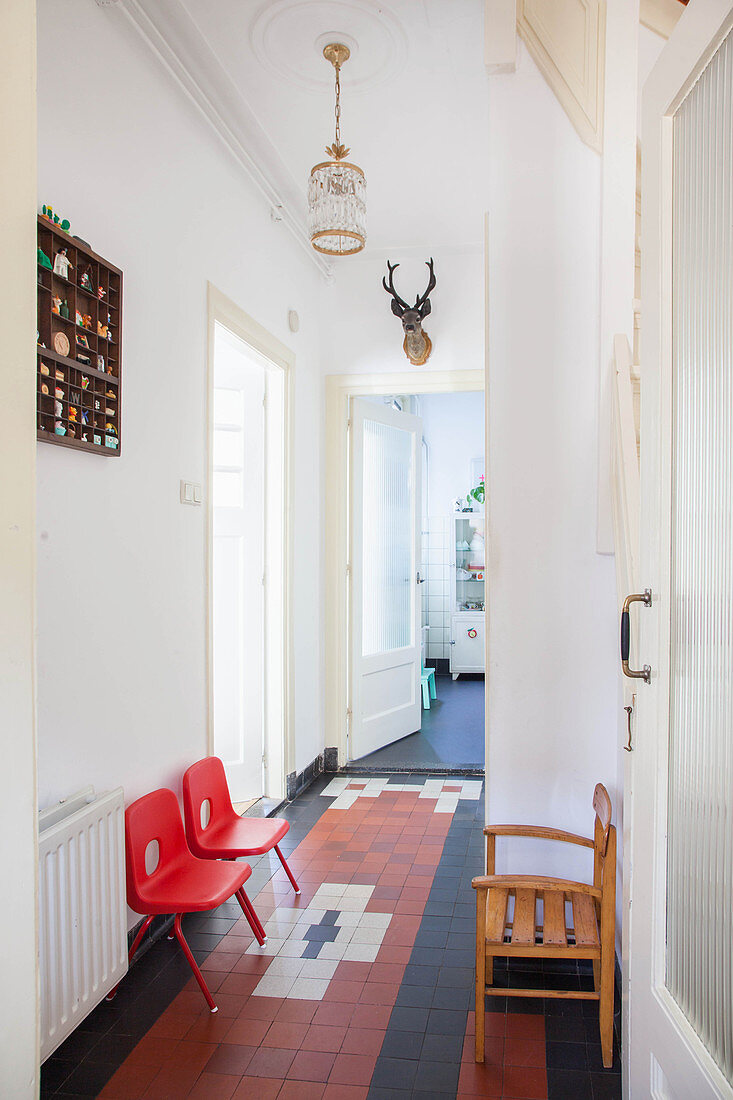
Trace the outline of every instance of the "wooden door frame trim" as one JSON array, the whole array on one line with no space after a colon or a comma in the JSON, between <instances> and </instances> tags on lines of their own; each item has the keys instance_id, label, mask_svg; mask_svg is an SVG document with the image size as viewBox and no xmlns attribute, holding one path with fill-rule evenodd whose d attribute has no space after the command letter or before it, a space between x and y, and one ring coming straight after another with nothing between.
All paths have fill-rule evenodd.
<instances>
[{"instance_id":1,"label":"wooden door frame trim","mask_svg":"<svg viewBox=\"0 0 733 1100\"><path fill-rule=\"evenodd\" d=\"M348 425L350 400L354 397L395 393L420 395L486 391L485 370L473 370L416 372L410 371L326 376L326 448L325 551L324 555L325 583L325 746L337 748L339 768L347 761L347 714L350 704L348 677L350 642L348 626L348 584L347 567L349 559L348 530L349 491L348 476ZM484 649L488 669L488 644Z\"/></svg>"}]
</instances>

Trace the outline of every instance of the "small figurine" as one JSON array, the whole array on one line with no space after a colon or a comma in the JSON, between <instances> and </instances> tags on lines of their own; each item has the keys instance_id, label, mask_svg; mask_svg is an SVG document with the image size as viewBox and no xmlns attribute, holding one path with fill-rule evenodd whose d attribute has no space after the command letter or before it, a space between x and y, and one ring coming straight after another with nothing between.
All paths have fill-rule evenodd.
<instances>
[{"instance_id":1,"label":"small figurine","mask_svg":"<svg viewBox=\"0 0 733 1100\"><path fill-rule=\"evenodd\" d=\"M46 396L50 396L49 392L49 388L47 384L45 383L41 383L41 391L42 395Z\"/></svg>"},{"instance_id":2,"label":"small figurine","mask_svg":"<svg viewBox=\"0 0 733 1100\"><path fill-rule=\"evenodd\" d=\"M66 429L62 422L57 420L55 423L55 434L62 436L66 436Z\"/></svg>"},{"instance_id":3,"label":"small figurine","mask_svg":"<svg viewBox=\"0 0 733 1100\"><path fill-rule=\"evenodd\" d=\"M94 403L94 407L95 411L101 411L101 404L99 400L95 398Z\"/></svg>"},{"instance_id":4,"label":"small figurine","mask_svg":"<svg viewBox=\"0 0 733 1100\"><path fill-rule=\"evenodd\" d=\"M69 420L72 422L76 422L77 420L78 411L76 407L72 406L69 406Z\"/></svg>"},{"instance_id":5,"label":"small figurine","mask_svg":"<svg viewBox=\"0 0 733 1100\"><path fill-rule=\"evenodd\" d=\"M93 292L93 289L91 277L91 268L86 268L82 273L80 277L80 285L89 292Z\"/></svg>"},{"instance_id":6,"label":"small figurine","mask_svg":"<svg viewBox=\"0 0 733 1100\"><path fill-rule=\"evenodd\" d=\"M64 390L57 386L55 389L55 397L58 399L62 399L64 396Z\"/></svg>"},{"instance_id":7,"label":"small figurine","mask_svg":"<svg viewBox=\"0 0 733 1100\"><path fill-rule=\"evenodd\" d=\"M57 253L55 258L53 270L55 274L67 280L69 279L69 272L72 266L68 257L66 247Z\"/></svg>"},{"instance_id":8,"label":"small figurine","mask_svg":"<svg viewBox=\"0 0 733 1100\"><path fill-rule=\"evenodd\" d=\"M76 357L77 361L78 362L84 365L89 366L91 365L91 361L89 356L84 355L79 352Z\"/></svg>"},{"instance_id":9,"label":"small figurine","mask_svg":"<svg viewBox=\"0 0 733 1100\"><path fill-rule=\"evenodd\" d=\"M52 312L56 314L60 315L60 312L62 301L60 297L54 295L52 298Z\"/></svg>"},{"instance_id":10,"label":"small figurine","mask_svg":"<svg viewBox=\"0 0 733 1100\"><path fill-rule=\"evenodd\" d=\"M105 430L110 433L117 435L117 431L114 425L110 422L106 422L105 426Z\"/></svg>"},{"instance_id":11,"label":"small figurine","mask_svg":"<svg viewBox=\"0 0 733 1100\"><path fill-rule=\"evenodd\" d=\"M39 246L37 252L37 261L38 265L49 270L53 270L53 266L49 258Z\"/></svg>"},{"instance_id":12,"label":"small figurine","mask_svg":"<svg viewBox=\"0 0 733 1100\"><path fill-rule=\"evenodd\" d=\"M90 382L87 376L82 375L81 384L82 390L86 390L89 386Z\"/></svg>"},{"instance_id":13,"label":"small figurine","mask_svg":"<svg viewBox=\"0 0 733 1100\"><path fill-rule=\"evenodd\" d=\"M106 293L106 290L101 286L100 285L97 289L97 296L100 301L102 300Z\"/></svg>"},{"instance_id":14,"label":"small figurine","mask_svg":"<svg viewBox=\"0 0 733 1100\"><path fill-rule=\"evenodd\" d=\"M63 415L63 408L61 400L54 400L54 410L55 416L60 417Z\"/></svg>"},{"instance_id":15,"label":"small figurine","mask_svg":"<svg viewBox=\"0 0 733 1100\"><path fill-rule=\"evenodd\" d=\"M106 396L111 400L115 400L117 399L117 395L114 390L110 388L106 392Z\"/></svg>"},{"instance_id":16,"label":"small figurine","mask_svg":"<svg viewBox=\"0 0 733 1100\"><path fill-rule=\"evenodd\" d=\"M76 436L75 428L71 425L70 425L68 429L68 436L71 438L75 438Z\"/></svg>"},{"instance_id":17,"label":"small figurine","mask_svg":"<svg viewBox=\"0 0 733 1100\"><path fill-rule=\"evenodd\" d=\"M40 370L42 375L46 376L50 376L50 369L46 363L42 362L40 366Z\"/></svg>"},{"instance_id":18,"label":"small figurine","mask_svg":"<svg viewBox=\"0 0 733 1100\"><path fill-rule=\"evenodd\" d=\"M103 325L99 320L97 323L97 334L104 338L108 338L108 329L107 325Z\"/></svg>"},{"instance_id":19,"label":"small figurine","mask_svg":"<svg viewBox=\"0 0 733 1100\"><path fill-rule=\"evenodd\" d=\"M89 417L89 411L82 409L82 423L85 425L89 425L90 422Z\"/></svg>"},{"instance_id":20,"label":"small figurine","mask_svg":"<svg viewBox=\"0 0 733 1100\"><path fill-rule=\"evenodd\" d=\"M92 327L92 322L91 315L85 314L82 319L82 323L84 328L91 329Z\"/></svg>"},{"instance_id":21,"label":"small figurine","mask_svg":"<svg viewBox=\"0 0 733 1100\"><path fill-rule=\"evenodd\" d=\"M87 442L88 442L88 436L86 432L82 432L82 436L81 437L82 441Z\"/></svg>"},{"instance_id":22,"label":"small figurine","mask_svg":"<svg viewBox=\"0 0 733 1100\"><path fill-rule=\"evenodd\" d=\"M97 356L97 369L101 372L105 372L105 360L103 355L99 354Z\"/></svg>"},{"instance_id":23,"label":"small figurine","mask_svg":"<svg viewBox=\"0 0 733 1100\"><path fill-rule=\"evenodd\" d=\"M105 414L108 416L114 416L116 412L115 409L112 408L108 406L105 406Z\"/></svg>"},{"instance_id":24,"label":"small figurine","mask_svg":"<svg viewBox=\"0 0 733 1100\"><path fill-rule=\"evenodd\" d=\"M76 341L77 345L81 346L87 349L89 348L89 344L86 335L76 333Z\"/></svg>"},{"instance_id":25,"label":"small figurine","mask_svg":"<svg viewBox=\"0 0 733 1100\"><path fill-rule=\"evenodd\" d=\"M75 322L77 326L82 326L83 322L82 314L79 310L75 310Z\"/></svg>"},{"instance_id":26,"label":"small figurine","mask_svg":"<svg viewBox=\"0 0 733 1100\"><path fill-rule=\"evenodd\" d=\"M68 303L66 299L64 299L61 304L60 309L60 315L64 318L69 319L69 308Z\"/></svg>"},{"instance_id":27,"label":"small figurine","mask_svg":"<svg viewBox=\"0 0 733 1100\"><path fill-rule=\"evenodd\" d=\"M64 372L60 368L56 368L55 372L55 376L56 380L63 381L65 380Z\"/></svg>"},{"instance_id":28,"label":"small figurine","mask_svg":"<svg viewBox=\"0 0 733 1100\"><path fill-rule=\"evenodd\" d=\"M98 445L101 445L102 441L102 437L101 434L95 432L93 435L93 442Z\"/></svg>"}]
</instances>

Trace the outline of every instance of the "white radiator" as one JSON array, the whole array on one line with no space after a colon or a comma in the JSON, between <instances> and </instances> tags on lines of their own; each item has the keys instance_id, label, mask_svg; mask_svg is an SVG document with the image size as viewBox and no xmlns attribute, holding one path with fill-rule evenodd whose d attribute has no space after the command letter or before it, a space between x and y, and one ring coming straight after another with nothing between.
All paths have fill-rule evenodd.
<instances>
[{"instance_id":1,"label":"white radiator","mask_svg":"<svg viewBox=\"0 0 733 1100\"><path fill-rule=\"evenodd\" d=\"M39 954L41 1001L41 1061L45 1060L106 995L127 971L127 948L124 825L124 802L122 788L96 797L91 786L39 814Z\"/></svg>"}]
</instances>

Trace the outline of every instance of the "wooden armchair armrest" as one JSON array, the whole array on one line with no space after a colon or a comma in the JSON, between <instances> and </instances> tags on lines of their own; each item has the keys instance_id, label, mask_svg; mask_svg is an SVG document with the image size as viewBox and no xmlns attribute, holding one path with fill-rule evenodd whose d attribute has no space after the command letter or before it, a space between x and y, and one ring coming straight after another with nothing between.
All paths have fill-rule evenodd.
<instances>
[{"instance_id":1,"label":"wooden armchair armrest","mask_svg":"<svg viewBox=\"0 0 733 1100\"><path fill-rule=\"evenodd\" d=\"M517 875L487 875L474 877L472 881L472 887L477 890L487 890L491 888L496 888L509 890L526 889L542 892L553 891L558 892L586 894L599 899L603 896L601 889L586 883L543 876Z\"/></svg>"},{"instance_id":2,"label":"wooden armchair armrest","mask_svg":"<svg viewBox=\"0 0 733 1100\"><path fill-rule=\"evenodd\" d=\"M565 842L592 848L594 847L594 840L585 837L549 827L517 825L501 825L489 825L484 828L484 834L488 836L500 836L531 837Z\"/></svg>"}]
</instances>

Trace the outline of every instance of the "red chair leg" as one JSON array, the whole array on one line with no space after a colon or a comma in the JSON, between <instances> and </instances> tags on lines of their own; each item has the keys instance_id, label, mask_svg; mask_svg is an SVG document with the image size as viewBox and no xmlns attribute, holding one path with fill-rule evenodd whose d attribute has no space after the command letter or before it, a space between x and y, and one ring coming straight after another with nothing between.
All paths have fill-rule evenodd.
<instances>
[{"instance_id":1,"label":"red chair leg","mask_svg":"<svg viewBox=\"0 0 733 1100\"><path fill-rule=\"evenodd\" d=\"M267 937L264 929L249 898L242 887L236 892L236 896L239 902L245 916L258 942L261 947L265 945Z\"/></svg>"},{"instance_id":2,"label":"red chair leg","mask_svg":"<svg viewBox=\"0 0 733 1100\"><path fill-rule=\"evenodd\" d=\"M181 926L181 914L176 914L174 921L174 934L182 948L195 977L212 1013L218 1012L218 1008L214 1001L212 996L183 934Z\"/></svg>"},{"instance_id":3,"label":"red chair leg","mask_svg":"<svg viewBox=\"0 0 733 1100\"><path fill-rule=\"evenodd\" d=\"M296 894L299 895L301 891L278 845L276 844L274 847L277 854L290 881Z\"/></svg>"},{"instance_id":4,"label":"red chair leg","mask_svg":"<svg viewBox=\"0 0 733 1100\"><path fill-rule=\"evenodd\" d=\"M134 955L141 941L154 918L154 915L148 915L145 919L134 940L128 954L128 967L131 962ZM105 999L109 1002L114 998L121 983L118 983L107 995Z\"/></svg>"}]
</instances>

